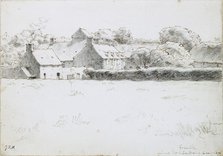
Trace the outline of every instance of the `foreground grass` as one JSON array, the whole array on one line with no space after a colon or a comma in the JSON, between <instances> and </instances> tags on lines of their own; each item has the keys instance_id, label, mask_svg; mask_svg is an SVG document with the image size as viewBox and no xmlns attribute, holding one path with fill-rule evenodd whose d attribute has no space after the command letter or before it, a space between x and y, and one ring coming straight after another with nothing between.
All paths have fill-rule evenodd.
<instances>
[{"instance_id":1,"label":"foreground grass","mask_svg":"<svg viewBox=\"0 0 223 156\"><path fill-rule=\"evenodd\" d=\"M151 81L138 82L128 81L102 81L84 80L80 81L76 80L69 81L65 80L12 80L2 79L1 92L2 146L9 145L15 145L16 149L1 151L6 154L20 154L53 155L57 154L70 155L126 155L155 155L158 153L178 153L180 156L184 152L191 152L198 153L206 152L215 155L219 152L222 147L221 141L222 135L222 116L221 112L222 108L221 82L203 81L196 82L192 81L167 81L163 82Z\"/></svg>"}]
</instances>

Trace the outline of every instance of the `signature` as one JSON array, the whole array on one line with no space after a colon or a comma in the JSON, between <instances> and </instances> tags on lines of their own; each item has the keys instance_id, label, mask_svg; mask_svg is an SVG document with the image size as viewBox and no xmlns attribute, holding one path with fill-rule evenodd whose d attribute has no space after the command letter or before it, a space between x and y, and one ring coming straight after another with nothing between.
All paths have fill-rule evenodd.
<instances>
[{"instance_id":1,"label":"signature","mask_svg":"<svg viewBox=\"0 0 223 156\"><path fill-rule=\"evenodd\" d=\"M5 145L4 148L5 151L10 150L14 150L15 149L15 145Z\"/></svg>"}]
</instances>

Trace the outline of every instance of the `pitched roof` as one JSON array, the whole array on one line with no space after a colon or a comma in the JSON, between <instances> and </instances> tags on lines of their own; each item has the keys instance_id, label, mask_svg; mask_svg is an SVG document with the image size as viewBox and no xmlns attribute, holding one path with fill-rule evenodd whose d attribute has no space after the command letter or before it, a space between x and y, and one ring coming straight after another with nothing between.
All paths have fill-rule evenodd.
<instances>
[{"instance_id":1,"label":"pitched roof","mask_svg":"<svg viewBox=\"0 0 223 156\"><path fill-rule=\"evenodd\" d=\"M96 44L92 44L95 50L101 57L105 59L110 58L125 58L127 57L125 53L118 51L114 46L106 45Z\"/></svg>"},{"instance_id":2,"label":"pitched roof","mask_svg":"<svg viewBox=\"0 0 223 156\"><path fill-rule=\"evenodd\" d=\"M76 56L84 47L86 43L85 39L84 41L78 42L74 42L70 41L72 42L56 43L51 46L51 47L53 50L55 54L56 54L60 61L72 61L74 56Z\"/></svg>"},{"instance_id":3,"label":"pitched roof","mask_svg":"<svg viewBox=\"0 0 223 156\"><path fill-rule=\"evenodd\" d=\"M114 32L110 29L100 29L96 32L95 32L93 37L96 38L100 38L104 39L113 40L114 36L113 38L114 34Z\"/></svg>"},{"instance_id":4,"label":"pitched roof","mask_svg":"<svg viewBox=\"0 0 223 156\"><path fill-rule=\"evenodd\" d=\"M90 32L83 28L79 28L71 37L71 38L75 38L79 36L81 34L82 34L86 37L93 37L93 33Z\"/></svg>"},{"instance_id":5,"label":"pitched roof","mask_svg":"<svg viewBox=\"0 0 223 156\"><path fill-rule=\"evenodd\" d=\"M88 37L92 37L94 35L92 33L83 28L79 28L79 30L80 30Z\"/></svg>"},{"instance_id":6,"label":"pitched roof","mask_svg":"<svg viewBox=\"0 0 223 156\"><path fill-rule=\"evenodd\" d=\"M52 49L38 49L34 51L33 54L35 58L40 65L61 65L61 62L60 61L55 54Z\"/></svg>"}]
</instances>

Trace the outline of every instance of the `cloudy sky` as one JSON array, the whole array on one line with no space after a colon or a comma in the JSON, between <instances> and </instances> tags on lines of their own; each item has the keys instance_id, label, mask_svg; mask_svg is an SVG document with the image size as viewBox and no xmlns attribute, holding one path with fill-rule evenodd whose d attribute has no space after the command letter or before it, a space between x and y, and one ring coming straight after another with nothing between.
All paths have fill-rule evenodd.
<instances>
[{"instance_id":1,"label":"cloudy sky","mask_svg":"<svg viewBox=\"0 0 223 156\"><path fill-rule=\"evenodd\" d=\"M47 26L44 31L58 36L71 36L79 27L83 27L92 31L102 28L110 28L115 29L119 27L126 27L131 30L134 36L142 38L153 39L158 39L160 30L164 27L177 25L189 28L200 35L204 41L213 40L216 38L221 38L221 0L144 0L93 0L95 1L85 0L65 1L59 0L55 1L51 0L45 1L23 1L3 1L1 5L1 33L7 32L11 35L21 32L23 29L27 28L29 24L38 21L39 18L43 18L48 20Z\"/></svg>"}]
</instances>

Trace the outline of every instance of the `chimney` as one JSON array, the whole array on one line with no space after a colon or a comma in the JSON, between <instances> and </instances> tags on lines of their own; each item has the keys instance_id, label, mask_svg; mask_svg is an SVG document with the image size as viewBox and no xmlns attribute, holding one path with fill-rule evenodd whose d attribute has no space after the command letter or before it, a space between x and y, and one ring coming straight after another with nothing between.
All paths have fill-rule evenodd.
<instances>
[{"instance_id":1,"label":"chimney","mask_svg":"<svg viewBox=\"0 0 223 156\"><path fill-rule=\"evenodd\" d=\"M50 45L53 45L55 43L56 39L57 38L52 38L54 37L50 38Z\"/></svg>"},{"instance_id":2,"label":"chimney","mask_svg":"<svg viewBox=\"0 0 223 156\"><path fill-rule=\"evenodd\" d=\"M92 45L92 37L87 37L87 45Z\"/></svg>"},{"instance_id":3,"label":"chimney","mask_svg":"<svg viewBox=\"0 0 223 156\"><path fill-rule=\"evenodd\" d=\"M34 49L34 45L30 43L26 44L26 52L28 52L32 53Z\"/></svg>"}]
</instances>

